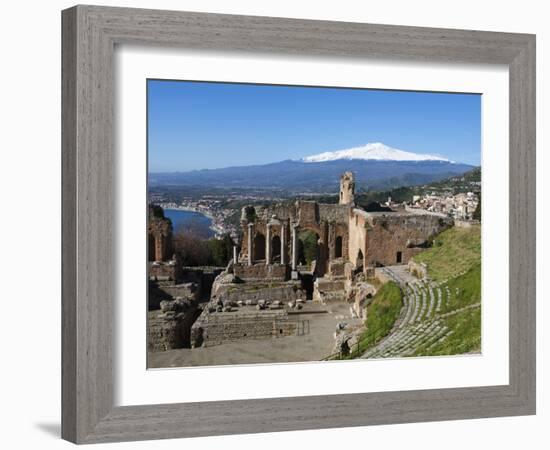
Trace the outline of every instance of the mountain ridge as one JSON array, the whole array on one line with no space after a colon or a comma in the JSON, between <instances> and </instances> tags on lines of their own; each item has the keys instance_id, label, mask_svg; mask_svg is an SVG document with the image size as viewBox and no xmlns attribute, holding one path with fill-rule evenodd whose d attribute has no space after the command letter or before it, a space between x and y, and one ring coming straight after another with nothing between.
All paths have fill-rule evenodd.
<instances>
[{"instance_id":1,"label":"mountain ridge","mask_svg":"<svg viewBox=\"0 0 550 450\"><path fill-rule=\"evenodd\" d=\"M436 181L466 172L475 166L438 160L405 161L350 159L338 159L324 162L308 162L293 160L288 160L261 165L226 167L228 168L195 170L187 172L150 173L148 177L150 186L198 186L222 188L246 188L284 190L292 192L332 192L338 190L340 175L345 171L354 171L357 190L382 189L420 184Z\"/></svg>"}]
</instances>

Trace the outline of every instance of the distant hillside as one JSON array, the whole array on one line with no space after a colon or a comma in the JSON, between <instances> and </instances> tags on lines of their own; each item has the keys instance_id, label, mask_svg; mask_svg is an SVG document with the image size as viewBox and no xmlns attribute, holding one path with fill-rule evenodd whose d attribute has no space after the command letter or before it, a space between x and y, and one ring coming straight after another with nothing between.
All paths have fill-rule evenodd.
<instances>
[{"instance_id":1,"label":"distant hillside","mask_svg":"<svg viewBox=\"0 0 550 450\"><path fill-rule=\"evenodd\" d=\"M237 188L271 189L297 193L337 192L341 173L352 170L356 179L356 191L365 190L384 190L402 186L412 186L435 182L466 173L474 167L469 165L440 160L403 161L399 160L382 160L340 159L320 162L309 162L289 160L262 165L233 167L185 172L165 173L149 173L149 183L151 187L162 186L177 186L232 189Z\"/></svg>"},{"instance_id":2,"label":"distant hillside","mask_svg":"<svg viewBox=\"0 0 550 450\"><path fill-rule=\"evenodd\" d=\"M386 190L379 190L375 189L367 192L357 192L356 197L356 204L363 207L373 202L385 202L390 196L393 201L400 202L411 202L414 195L422 195L434 192L438 194L445 192L449 192L453 194L470 191L479 193L481 189L481 167L476 167L458 176L453 176L437 181L415 185L401 186Z\"/></svg>"}]
</instances>

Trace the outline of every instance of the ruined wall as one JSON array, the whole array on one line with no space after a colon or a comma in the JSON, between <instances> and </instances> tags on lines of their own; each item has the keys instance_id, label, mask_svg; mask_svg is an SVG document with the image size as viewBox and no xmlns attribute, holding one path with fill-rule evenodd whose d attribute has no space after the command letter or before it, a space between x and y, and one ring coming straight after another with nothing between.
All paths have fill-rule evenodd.
<instances>
[{"instance_id":1,"label":"ruined wall","mask_svg":"<svg viewBox=\"0 0 550 450\"><path fill-rule=\"evenodd\" d=\"M199 300L200 296L200 285L193 282L188 282L190 283L185 283L169 285L165 285L163 286L161 282L160 289L167 293L170 297L174 299L180 297L190 299L194 301Z\"/></svg>"},{"instance_id":2,"label":"ruined wall","mask_svg":"<svg viewBox=\"0 0 550 450\"><path fill-rule=\"evenodd\" d=\"M161 207L154 205L149 205L148 212L148 261L167 261L173 256L173 232L171 220L164 217L164 213Z\"/></svg>"},{"instance_id":3,"label":"ruined wall","mask_svg":"<svg viewBox=\"0 0 550 450\"><path fill-rule=\"evenodd\" d=\"M346 172L341 176L340 183L339 203L345 205L349 205L354 203L354 191L355 187L354 176L352 172Z\"/></svg>"},{"instance_id":4,"label":"ruined wall","mask_svg":"<svg viewBox=\"0 0 550 450\"><path fill-rule=\"evenodd\" d=\"M273 264L267 265L264 263L258 263L251 266L244 264L238 264L233 266L233 271L234 275L243 280L272 280L283 281L289 278L289 269L287 265Z\"/></svg>"},{"instance_id":5,"label":"ruined wall","mask_svg":"<svg viewBox=\"0 0 550 450\"><path fill-rule=\"evenodd\" d=\"M182 280L183 271L181 265L177 261L173 261L165 262L154 261L149 263L148 270L148 276L149 280L160 281L171 281L178 282Z\"/></svg>"},{"instance_id":6,"label":"ruined wall","mask_svg":"<svg viewBox=\"0 0 550 450\"><path fill-rule=\"evenodd\" d=\"M348 251L349 240L348 229L348 217L350 208L348 205L320 204L314 201L297 200L294 204L278 204L267 207L244 207L241 216L241 225L243 233L239 262L247 266L249 253L253 262L265 260L267 249L266 243L269 239L271 252L271 262L280 262L283 254L285 263L290 265L292 256L292 224L298 224L297 232L309 230L317 234L319 238L319 252L316 264L316 273L321 276L327 272L327 262L338 257L345 257ZM254 272L264 270L253 268L248 269L242 268L238 276L245 278L263 278L264 274ZM280 255L275 254L273 240L278 237L281 243ZM338 238L339 242L340 256L336 256L335 251ZM284 230L284 240L282 235Z\"/></svg>"},{"instance_id":7,"label":"ruined wall","mask_svg":"<svg viewBox=\"0 0 550 450\"><path fill-rule=\"evenodd\" d=\"M194 302L186 302L185 307L182 309L182 302L176 301L162 301L163 310L149 311L147 319L147 347L148 351L153 352L165 351L180 348L189 348L191 344L190 338L191 334L191 328L197 315L197 304Z\"/></svg>"},{"instance_id":8,"label":"ruined wall","mask_svg":"<svg viewBox=\"0 0 550 450\"><path fill-rule=\"evenodd\" d=\"M389 213L368 213L366 251L366 264L371 265L385 265L406 264L415 255L422 251L426 247L428 239L452 225L452 220L441 215L431 214Z\"/></svg>"},{"instance_id":9,"label":"ruined wall","mask_svg":"<svg viewBox=\"0 0 550 450\"><path fill-rule=\"evenodd\" d=\"M270 219L264 218L262 213L261 217L256 217L255 222L249 223L242 220L241 225L243 236L241 244L241 248L239 258L239 262L243 264L247 264L249 251L252 251L253 262L258 260L258 253L255 248L256 244L256 237L259 235L263 236L263 247L260 252L263 256L259 259L264 261L266 248L265 247L268 236L268 223L271 223L270 228L270 235L272 251L271 257L273 261L273 238L278 237L281 243L280 253L277 258L280 262L280 255L284 252L286 264L290 262L291 246L291 232L289 219L281 219L273 220L273 216ZM252 248L249 250L249 241L248 236L250 232L252 236ZM284 239L282 237L284 231Z\"/></svg>"},{"instance_id":10,"label":"ruined wall","mask_svg":"<svg viewBox=\"0 0 550 450\"><path fill-rule=\"evenodd\" d=\"M357 266L359 251L361 252L365 261L366 249L366 235L367 231L366 228L368 213L358 209L353 209L349 217L349 241L347 257L354 266Z\"/></svg>"},{"instance_id":11,"label":"ruined wall","mask_svg":"<svg viewBox=\"0 0 550 450\"><path fill-rule=\"evenodd\" d=\"M298 215L299 226L303 228L307 228L317 229L320 222L319 203L312 201L305 201L301 200L296 202L297 209Z\"/></svg>"},{"instance_id":12,"label":"ruined wall","mask_svg":"<svg viewBox=\"0 0 550 450\"><path fill-rule=\"evenodd\" d=\"M349 212L351 208L347 205L329 204L319 204L319 215L320 221L324 221L338 223L342 224L347 226Z\"/></svg>"},{"instance_id":13,"label":"ruined wall","mask_svg":"<svg viewBox=\"0 0 550 450\"><path fill-rule=\"evenodd\" d=\"M212 293L212 298L216 298L223 301L236 302L240 301L255 304L260 300L271 301L281 301L286 302L301 299L306 300L306 294L299 281L291 281L282 283L271 283L261 282L237 284L226 284L216 283Z\"/></svg>"},{"instance_id":14,"label":"ruined wall","mask_svg":"<svg viewBox=\"0 0 550 450\"><path fill-rule=\"evenodd\" d=\"M191 328L191 347L219 345L226 342L250 339L263 339L296 335L298 330L298 320L290 319L287 312L283 310L275 311L220 312L209 313L206 309Z\"/></svg>"},{"instance_id":15,"label":"ruined wall","mask_svg":"<svg viewBox=\"0 0 550 450\"><path fill-rule=\"evenodd\" d=\"M329 262L337 258L347 258L349 251L349 228L347 218L348 216L346 212L346 223L339 223L329 222L328 227L327 246L328 244L328 256ZM340 253L338 256L336 253L337 241L340 237Z\"/></svg>"}]
</instances>

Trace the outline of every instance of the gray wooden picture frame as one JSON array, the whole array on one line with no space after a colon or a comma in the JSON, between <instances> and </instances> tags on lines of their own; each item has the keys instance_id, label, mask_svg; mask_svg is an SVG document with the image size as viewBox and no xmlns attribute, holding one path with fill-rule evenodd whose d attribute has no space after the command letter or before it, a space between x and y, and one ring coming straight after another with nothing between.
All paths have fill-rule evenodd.
<instances>
[{"instance_id":1,"label":"gray wooden picture frame","mask_svg":"<svg viewBox=\"0 0 550 450\"><path fill-rule=\"evenodd\" d=\"M534 35L242 16L89 6L76 6L62 12L62 375L62 438L78 443L87 443L280 431L535 414L535 39ZM114 99L113 55L116 44L128 43L187 48L355 58L385 58L427 61L503 64L509 67L510 266L509 289L509 385L496 386L228 401L114 407L112 358L114 285L113 243L114 173L113 103Z\"/></svg>"}]
</instances>

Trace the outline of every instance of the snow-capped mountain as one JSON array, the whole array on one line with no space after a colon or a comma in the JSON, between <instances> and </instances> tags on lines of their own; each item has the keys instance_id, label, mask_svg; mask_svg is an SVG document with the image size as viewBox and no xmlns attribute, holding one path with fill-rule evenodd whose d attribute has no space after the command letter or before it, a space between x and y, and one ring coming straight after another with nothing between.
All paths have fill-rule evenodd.
<instances>
[{"instance_id":1,"label":"snow-capped mountain","mask_svg":"<svg viewBox=\"0 0 550 450\"><path fill-rule=\"evenodd\" d=\"M363 146L329 152L320 153L302 158L302 161L308 163L323 162L341 160L367 160L390 161L441 161L449 163L454 163L448 159L434 155L413 153L390 147L382 143L368 143Z\"/></svg>"},{"instance_id":2,"label":"snow-capped mountain","mask_svg":"<svg viewBox=\"0 0 550 450\"><path fill-rule=\"evenodd\" d=\"M149 175L149 185L193 186L199 188L273 190L277 192L298 193L310 192L314 193L325 192L333 192L338 189L340 177L343 172L351 171L355 174L356 190L387 190L395 187L419 185L436 181L459 175L471 170L473 166L454 162L439 156L413 153L389 147L381 143L370 143L365 146L317 154L296 160L287 160L259 165L241 166L168 173L155 173Z\"/></svg>"}]
</instances>

